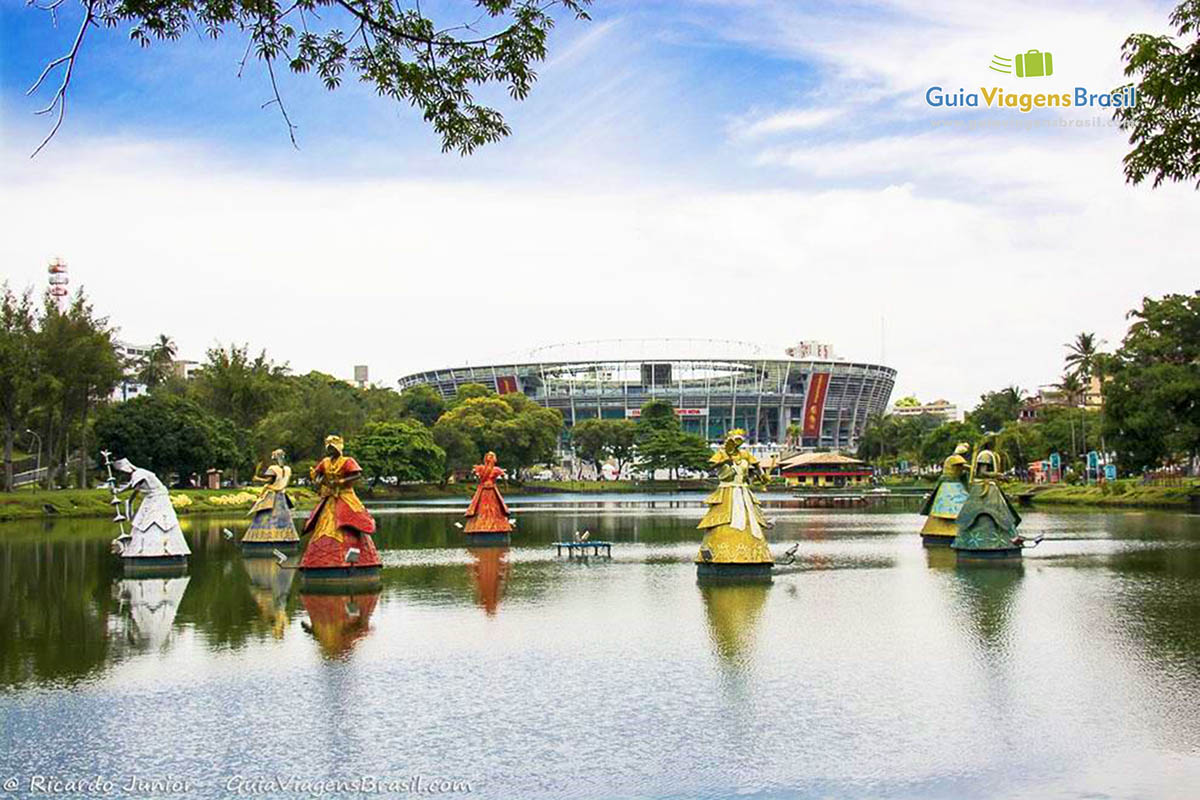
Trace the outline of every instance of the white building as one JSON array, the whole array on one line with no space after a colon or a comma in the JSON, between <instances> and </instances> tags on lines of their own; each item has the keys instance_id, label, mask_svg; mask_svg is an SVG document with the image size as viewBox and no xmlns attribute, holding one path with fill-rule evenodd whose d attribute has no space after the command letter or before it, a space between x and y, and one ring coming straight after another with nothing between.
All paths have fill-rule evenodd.
<instances>
[{"instance_id":1,"label":"white building","mask_svg":"<svg viewBox=\"0 0 1200 800\"><path fill-rule=\"evenodd\" d=\"M891 413L900 417L918 417L924 415L929 415L937 418L942 422L963 421L964 413L955 405L943 399L939 399L930 403L900 406L894 406Z\"/></svg>"}]
</instances>

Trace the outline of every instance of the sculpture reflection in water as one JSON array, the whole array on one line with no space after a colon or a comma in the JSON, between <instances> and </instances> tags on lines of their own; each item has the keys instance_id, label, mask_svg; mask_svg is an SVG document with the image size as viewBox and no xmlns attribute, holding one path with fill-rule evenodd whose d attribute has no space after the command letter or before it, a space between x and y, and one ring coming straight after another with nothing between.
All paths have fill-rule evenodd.
<instances>
[{"instance_id":1,"label":"sculpture reflection in water","mask_svg":"<svg viewBox=\"0 0 1200 800\"><path fill-rule=\"evenodd\" d=\"M488 616L494 616L502 597L509 567L507 560L508 547L472 547L468 550L474 559L469 568L475 591L476 602L483 608Z\"/></svg>"},{"instance_id":2,"label":"sculpture reflection in water","mask_svg":"<svg viewBox=\"0 0 1200 800\"><path fill-rule=\"evenodd\" d=\"M1021 560L1000 560L962 565L953 551L942 548L930 548L925 552L929 566L954 578L946 584L948 603L961 621L961 625L985 651L994 652L1003 648L1008 635L1024 570Z\"/></svg>"},{"instance_id":3,"label":"sculpture reflection in water","mask_svg":"<svg viewBox=\"0 0 1200 800\"><path fill-rule=\"evenodd\" d=\"M698 587L704 606L713 651L723 663L733 666L744 666L752 657L757 637L757 625L772 585L761 582L741 582L737 583L700 583Z\"/></svg>"},{"instance_id":4,"label":"sculpture reflection in water","mask_svg":"<svg viewBox=\"0 0 1200 800\"><path fill-rule=\"evenodd\" d=\"M378 602L380 589L376 587L353 593L330 593L306 591L299 596L308 616L308 620L301 623L304 630L312 635L319 643L322 654L328 658L338 659L347 657L359 641L368 635L371 629L370 618Z\"/></svg>"},{"instance_id":5,"label":"sculpture reflection in water","mask_svg":"<svg viewBox=\"0 0 1200 800\"><path fill-rule=\"evenodd\" d=\"M259 610L260 618L269 625L273 636L278 639L283 637L288 624L287 601L291 586L295 576L295 570L282 568L275 560L258 558L244 558L241 563L250 580L250 593Z\"/></svg>"},{"instance_id":6,"label":"sculpture reflection in water","mask_svg":"<svg viewBox=\"0 0 1200 800\"><path fill-rule=\"evenodd\" d=\"M113 593L118 605L118 617L123 621L126 641L131 644L156 649L161 648L171 637L177 612L191 577L183 573L172 576L164 576L120 579L113 584Z\"/></svg>"}]
</instances>

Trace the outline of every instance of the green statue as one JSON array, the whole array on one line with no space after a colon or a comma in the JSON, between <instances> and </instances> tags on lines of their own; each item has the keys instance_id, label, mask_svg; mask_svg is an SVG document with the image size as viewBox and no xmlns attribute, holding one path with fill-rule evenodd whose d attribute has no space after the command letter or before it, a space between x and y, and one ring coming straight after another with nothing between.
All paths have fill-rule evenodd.
<instances>
[{"instance_id":1,"label":"green statue","mask_svg":"<svg viewBox=\"0 0 1200 800\"><path fill-rule=\"evenodd\" d=\"M955 538L951 546L961 556L990 557L1010 557L1019 555L1024 541L1015 531L1022 519L997 482L1002 472L1002 456L994 450L995 434L987 434L972 459L968 495L957 516Z\"/></svg>"}]
</instances>

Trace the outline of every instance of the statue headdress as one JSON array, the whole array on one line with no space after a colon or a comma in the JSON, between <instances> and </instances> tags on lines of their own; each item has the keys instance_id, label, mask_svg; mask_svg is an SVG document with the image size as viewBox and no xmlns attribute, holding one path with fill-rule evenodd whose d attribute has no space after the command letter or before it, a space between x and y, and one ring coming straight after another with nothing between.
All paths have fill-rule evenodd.
<instances>
[{"instance_id":1,"label":"statue headdress","mask_svg":"<svg viewBox=\"0 0 1200 800\"><path fill-rule=\"evenodd\" d=\"M326 447L333 446L341 456L344 452L344 439L339 435L331 434L325 437L324 443Z\"/></svg>"}]
</instances>

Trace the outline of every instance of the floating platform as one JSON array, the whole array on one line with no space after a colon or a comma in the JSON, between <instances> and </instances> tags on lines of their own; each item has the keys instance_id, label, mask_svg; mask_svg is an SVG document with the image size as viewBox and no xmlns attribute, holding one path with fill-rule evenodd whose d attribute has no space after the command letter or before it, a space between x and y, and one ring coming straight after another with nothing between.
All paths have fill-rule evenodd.
<instances>
[{"instance_id":1,"label":"floating platform","mask_svg":"<svg viewBox=\"0 0 1200 800\"><path fill-rule=\"evenodd\" d=\"M697 579L701 581L760 582L771 582L774 565L772 562L752 563L727 563L697 562Z\"/></svg>"},{"instance_id":2,"label":"floating platform","mask_svg":"<svg viewBox=\"0 0 1200 800\"><path fill-rule=\"evenodd\" d=\"M926 534L922 533L921 538L923 545L934 547L949 547L953 542L955 537L953 534L949 535L939 534Z\"/></svg>"},{"instance_id":3,"label":"floating platform","mask_svg":"<svg viewBox=\"0 0 1200 800\"><path fill-rule=\"evenodd\" d=\"M292 541L241 541L240 545L244 557L255 557L272 558L274 549L285 553L297 550L300 544L299 539Z\"/></svg>"},{"instance_id":4,"label":"floating platform","mask_svg":"<svg viewBox=\"0 0 1200 800\"><path fill-rule=\"evenodd\" d=\"M486 546L505 546L511 543L511 534L508 532L471 532L465 534L469 547Z\"/></svg>"},{"instance_id":5,"label":"floating platform","mask_svg":"<svg viewBox=\"0 0 1200 800\"><path fill-rule=\"evenodd\" d=\"M125 575L156 575L181 574L186 571L188 562L186 555L176 555L174 556L153 556L121 557Z\"/></svg>"},{"instance_id":6,"label":"floating platform","mask_svg":"<svg viewBox=\"0 0 1200 800\"><path fill-rule=\"evenodd\" d=\"M375 585L380 581L381 565L365 567L340 567L298 568L302 586L308 590L312 587L327 586L341 590L355 587Z\"/></svg>"},{"instance_id":7,"label":"floating platform","mask_svg":"<svg viewBox=\"0 0 1200 800\"><path fill-rule=\"evenodd\" d=\"M588 548L592 550L592 555L599 556L601 550L605 550L605 556L611 558L612 543L605 541L586 541L582 542L555 542L556 556L561 556L564 547L567 551L568 558L585 558L588 554Z\"/></svg>"},{"instance_id":8,"label":"floating platform","mask_svg":"<svg viewBox=\"0 0 1200 800\"><path fill-rule=\"evenodd\" d=\"M989 561L1011 559L1020 559L1023 547L1018 547L995 549L977 549L953 548L959 560L974 560Z\"/></svg>"}]
</instances>

